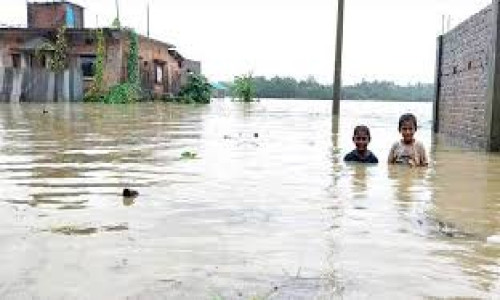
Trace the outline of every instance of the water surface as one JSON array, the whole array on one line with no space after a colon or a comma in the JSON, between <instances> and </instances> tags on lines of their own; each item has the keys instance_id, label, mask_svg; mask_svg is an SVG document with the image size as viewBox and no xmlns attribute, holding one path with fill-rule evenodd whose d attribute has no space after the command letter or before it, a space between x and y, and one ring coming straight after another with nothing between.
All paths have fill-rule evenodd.
<instances>
[{"instance_id":1,"label":"water surface","mask_svg":"<svg viewBox=\"0 0 500 300\"><path fill-rule=\"evenodd\" d=\"M188 106L168 104L103 105L95 104L0 104L0 299L220 299L306 299L357 298L414 299L439 297L496 298L500 293L500 156L459 150L434 139L431 134L431 103L342 102L341 120L332 121L329 101L264 100L251 104L217 101L207 106ZM386 166L386 160L391 144L398 139L397 122L400 114L408 111L415 113L420 121L417 136L426 146L432 162L428 170ZM353 147L351 139L353 126L362 123L371 126L373 140L370 147L382 162L373 167L345 165L341 159ZM122 198L121 193L125 186L140 191L136 199ZM188 151L197 155L193 160L182 156Z\"/></svg>"}]
</instances>

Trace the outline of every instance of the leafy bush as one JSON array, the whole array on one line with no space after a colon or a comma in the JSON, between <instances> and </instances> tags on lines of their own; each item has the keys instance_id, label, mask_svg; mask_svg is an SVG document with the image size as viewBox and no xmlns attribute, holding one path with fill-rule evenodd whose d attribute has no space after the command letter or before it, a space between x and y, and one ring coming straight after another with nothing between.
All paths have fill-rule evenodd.
<instances>
[{"instance_id":1,"label":"leafy bush","mask_svg":"<svg viewBox=\"0 0 500 300\"><path fill-rule=\"evenodd\" d=\"M232 95L244 102L250 102L254 99L256 94L255 87L252 76L251 74L248 74L244 75L235 77L234 83L232 87Z\"/></svg>"},{"instance_id":2,"label":"leafy bush","mask_svg":"<svg viewBox=\"0 0 500 300\"><path fill-rule=\"evenodd\" d=\"M128 103L133 102L137 100L137 91L135 85L127 82L113 86L104 98L103 102L112 104L121 103Z\"/></svg>"},{"instance_id":3,"label":"leafy bush","mask_svg":"<svg viewBox=\"0 0 500 300\"><path fill-rule=\"evenodd\" d=\"M183 86L179 94L178 102L185 103L210 103L212 90L212 86L208 82L208 81L204 76L196 74L189 74L187 85Z\"/></svg>"}]
</instances>

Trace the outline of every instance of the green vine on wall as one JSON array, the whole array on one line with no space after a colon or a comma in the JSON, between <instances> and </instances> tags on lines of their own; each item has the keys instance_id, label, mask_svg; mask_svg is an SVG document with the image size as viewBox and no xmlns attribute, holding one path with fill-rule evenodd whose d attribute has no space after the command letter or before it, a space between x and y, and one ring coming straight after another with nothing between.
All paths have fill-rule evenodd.
<instances>
[{"instance_id":1,"label":"green vine on wall","mask_svg":"<svg viewBox=\"0 0 500 300\"><path fill-rule=\"evenodd\" d=\"M59 73L63 71L67 68L68 64L68 47L66 37L66 26L61 26L63 27L58 28L54 44L49 42L43 43L40 47L35 50L35 56L40 62L43 57L47 57L49 69L54 72ZM51 55L46 55L47 53L51 53Z\"/></svg>"},{"instance_id":2,"label":"green vine on wall","mask_svg":"<svg viewBox=\"0 0 500 300\"><path fill-rule=\"evenodd\" d=\"M96 51L96 60L94 66L94 71L93 82L88 92L85 96L85 101L93 101L91 102L101 101L105 93L104 71L105 49L105 40L104 33L103 29L97 29L95 33L97 42Z\"/></svg>"},{"instance_id":3,"label":"green vine on wall","mask_svg":"<svg viewBox=\"0 0 500 300\"><path fill-rule=\"evenodd\" d=\"M104 89L104 70L105 50L106 52L105 45L105 40L104 33L102 29L98 29L96 32L97 43L96 60L95 67L94 82L94 86L97 92L102 92Z\"/></svg>"},{"instance_id":4,"label":"green vine on wall","mask_svg":"<svg viewBox=\"0 0 500 300\"><path fill-rule=\"evenodd\" d=\"M139 48L138 50L139 44L139 39L137 33L133 30L129 30L130 47L129 52L127 63L128 77L127 75L128 82L131 86L135 88L138 93L140 87L139 74Z\"/></svg>"},{"instance_id":5,"label":"green vine on wall","mask_svg":"<svg viewBox=\"0 0 500 300\"><path fill-rule=\"evenodd\" d=\"M66 35L66 27L62 25L58 30L56 37L56 41L54 47L54 52L53 56L50 60L50 67L52 71L56 72L60 72L64 71L67 67L68 63L68 57L67 50L68 52L68 47L65 35Z\"/></svg>"},{"instance_id":6,"label":"green vine on wall","mask_svg":"<svg viewBox=\"0 0 500 300\"><path fill-rule=\"evenodd\" d=\"M105 41L103 29L97 30L97 40L95 72L93 85L85 97L85 101L101 102L108 103L128 103L133 102L139 99L140 92L139 69L139 47L138 36L133 30L129 30L128 33L130 41L129 50L129 55L127 61L127 81L113 86L108 90L104 87L106 86L104 77L105 69Z\"/></svg>"}]
</instances>

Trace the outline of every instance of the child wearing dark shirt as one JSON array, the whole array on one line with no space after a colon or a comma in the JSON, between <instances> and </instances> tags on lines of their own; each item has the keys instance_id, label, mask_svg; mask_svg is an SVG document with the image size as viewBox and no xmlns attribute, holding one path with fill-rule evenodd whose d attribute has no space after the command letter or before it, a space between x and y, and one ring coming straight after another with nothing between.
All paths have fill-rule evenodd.
<instances>
[{"instance_id":1,"label":"child wearing dark shirt","mask_svg":"<svg viewBox=\"0 0 500 300\"><path fill-rule=\"evenodd\" d=\"M378 164L378 159L372 152L367 149L369 142L370 144L371 138L369 127L362 125L355 127L353 137L353 141L356 147L357 148L345 156L344 161L347 162L356 162L363 163Z\"/></svg>"}]
</instances>

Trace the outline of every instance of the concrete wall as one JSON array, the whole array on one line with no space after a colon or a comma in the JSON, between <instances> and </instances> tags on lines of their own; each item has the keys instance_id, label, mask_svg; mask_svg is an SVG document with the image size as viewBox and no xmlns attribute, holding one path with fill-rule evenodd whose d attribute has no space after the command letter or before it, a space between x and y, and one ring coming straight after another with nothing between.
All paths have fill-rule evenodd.
<instances>
[{"instance_id":1,"label":"concrete wall","mask_svg":"<svg viewBox=\"0 0 500 300\"><path fill-rule=\"evenodd\" d=\"M191 60L187 59L185 59L182 64L181 75L181 85L185 85L188 81L188 77L191 72L197 74L201 74L201 63L198 61Z\"/></svg>"},{"instance_id":2,"label":"concrete wall","mask_svg":"<svg viewBox=\"0 0 500 300\"><path fill-rule=\"evenodd\" d=\"M496 15L494 5L490 5L456 27L438 40L436 76L435 131L440 133L462 144L476 148L487 149L489 145L490 132L488 132L488 92L491 87L490 78L492 71L492 61L493 55L492 48L497 28L494 21Z\"/></svg>"}]
</instances>

